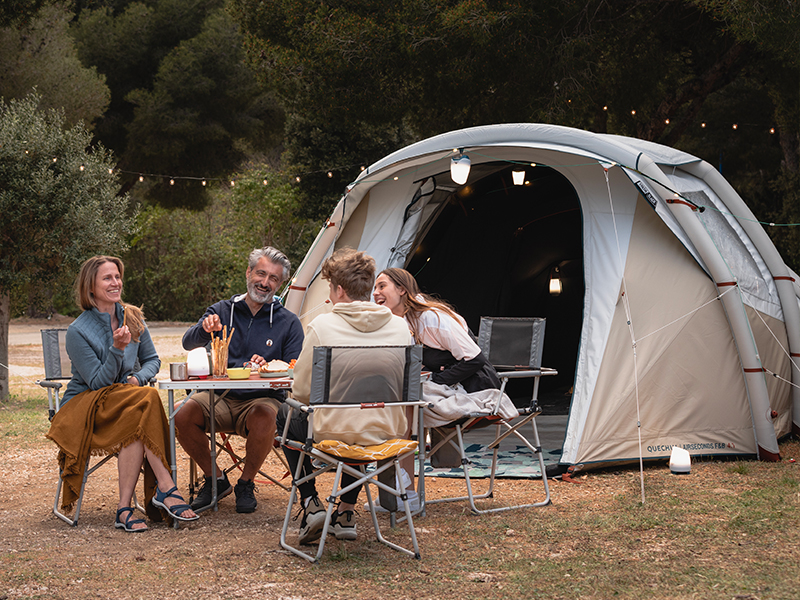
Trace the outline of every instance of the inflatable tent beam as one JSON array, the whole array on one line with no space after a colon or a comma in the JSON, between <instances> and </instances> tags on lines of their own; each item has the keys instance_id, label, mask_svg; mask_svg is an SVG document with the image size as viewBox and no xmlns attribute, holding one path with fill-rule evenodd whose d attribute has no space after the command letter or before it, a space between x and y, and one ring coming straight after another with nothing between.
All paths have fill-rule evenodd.
<instances>
[{"instance_id":1,"label":"inflatable tent beam","mask_svg":"<svg viewBox=\"0 0 800 600\"><path fill-rule=\"evenodd\" d=\"M749 398L755 438L759 459L769 461L780 460L779 449L772 419L768 393L762 365L760 363L740 294L727 293L720 297L727 316L740 358L745 382ZM716 285L721 293L727 290L729 285L737 285L735 281L731 281L731 274L719 252L697 216L695 208L683 202L673 203L666 202L668 207L679 223L707 266ZM657 189L658 195L665 201L673 198L669 183L657 165L647 155L639 155L636 169L646 175Z\"/></svg>"},{"instance_id":2,"label":"inflatable tent beam","mask_svg":"<svg viewBox=\"0 0 800 600\"><path fill-rule=\"evenodd\" d=\"M800 308L795 290L795 279L764 229L744 202L717 170L704 161L687 165L681 168L705 181L717 194L729 209L750 238L764 260L772 276L776 286L784 318L792 366L792 431L795 436L800 436L800 370L797 363L800 358Z\"/></svg>"}]
</instances>

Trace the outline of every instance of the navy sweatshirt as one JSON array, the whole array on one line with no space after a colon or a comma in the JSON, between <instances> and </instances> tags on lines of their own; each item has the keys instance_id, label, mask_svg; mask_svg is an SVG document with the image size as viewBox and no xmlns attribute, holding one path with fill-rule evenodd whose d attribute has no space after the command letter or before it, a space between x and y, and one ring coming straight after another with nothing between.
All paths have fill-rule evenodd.
<instances>
[{"instance_id":1,"label":"navy sweatshirt","mask_svg":"<svg viewBox=\"0 0 800 600\"><path fill-rule=\"evenodd\" d=\"M235 327L228 350L228 367L240 367L256 353L268 361L279 359L287 362L298 357L302 348L304 336L301 324L297 316L286 308L275 298L271 304L264 305L254 316L245 301L246 293L216 303L208 308L199 321L184 334L182 343L185 350L190 350L200 347L210 347L211 334L203 330L202 323L205 318L213 314L219 315L221 324L227 327L228 334ZM231 390L227 396L234 399L247 399L261 396L265 394L283 399L286 393L278 390ZM214 332L217 337L221 337L221 332Z\"/></svg>"}]
</instances>

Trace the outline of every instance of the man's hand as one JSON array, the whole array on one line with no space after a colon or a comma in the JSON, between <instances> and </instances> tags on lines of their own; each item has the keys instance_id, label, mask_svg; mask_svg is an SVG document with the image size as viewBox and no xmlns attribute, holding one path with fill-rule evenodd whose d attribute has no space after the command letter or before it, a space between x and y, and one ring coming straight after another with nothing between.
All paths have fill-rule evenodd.
<instances>
[{"instance_id":1,"label":"man's hand","mask_svg":"<svg viewBox=\"0 0 800 600\"><path fill-rule=\"evenodd\" d=\"M212 314L205 318L202 323L203 328L207 333L211 333L215 331L222 331L222 325L219 316L216 314Z\"/></svg>"},{"instance_id":2,"label":"man's hand","mask_svg":"<svg viewBox=\"0 0 800 600\"><path fill-rule=\"evenodd\" d=\"M261 356L256 354L254 354L250 360L250 362L254 363L260 367L268 362Z\"/></svg>"}]
</instances>

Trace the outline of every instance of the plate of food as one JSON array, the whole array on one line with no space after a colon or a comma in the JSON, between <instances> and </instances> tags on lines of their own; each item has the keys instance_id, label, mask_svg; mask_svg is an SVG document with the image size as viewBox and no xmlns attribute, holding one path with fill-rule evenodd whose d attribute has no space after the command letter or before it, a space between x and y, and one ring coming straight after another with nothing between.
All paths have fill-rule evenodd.
<instances>
[{"instance_id":1,"label":"plate of food","mask_svg":"<svg viewBox=\"0 0 800 600\"><path fill-rule=\"evenodd\" d=\"M267 378L287 377L290 364L278 359L275 359L263 365L259 369L259 373L260 377Z\"/></svg>"}]
</instances>

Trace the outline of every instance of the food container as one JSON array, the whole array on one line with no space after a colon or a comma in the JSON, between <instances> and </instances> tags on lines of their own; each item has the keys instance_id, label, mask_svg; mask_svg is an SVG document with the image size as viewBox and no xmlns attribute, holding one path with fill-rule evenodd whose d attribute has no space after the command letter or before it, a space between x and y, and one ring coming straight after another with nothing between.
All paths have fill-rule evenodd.
<instances>
[{"instance_id":1,"label":"food container","mask_svg":"<svg viewBox=\"0 0 800 600\"><path fill-rule=\"evenodd\" d=\"M250 368L242 367L240 368L228 368L227 372L229 379L249 379L251 372Z\"/></svg>"},{"instance_id":2,"label":"food container","mask_svg":"<svg viewBox=\"0 0 800 600\"><path fill-rule=\"evenodd\" d=\"M170 379L173 381L183 381L188 380L188 367L186 362L174 362L169 364Z\"/></svg>"},{"instance_id":3,"label":"food container","mask_svg":"<svg viewBox=\"0 0 800 600\"><path fill-rule=\"evenodd\" d=\"M222 378L227 375L228 351L227 345L223 345L215 351L211 353L212 361L212 375L216 378Z\"/></svg>"}]
</instances>

